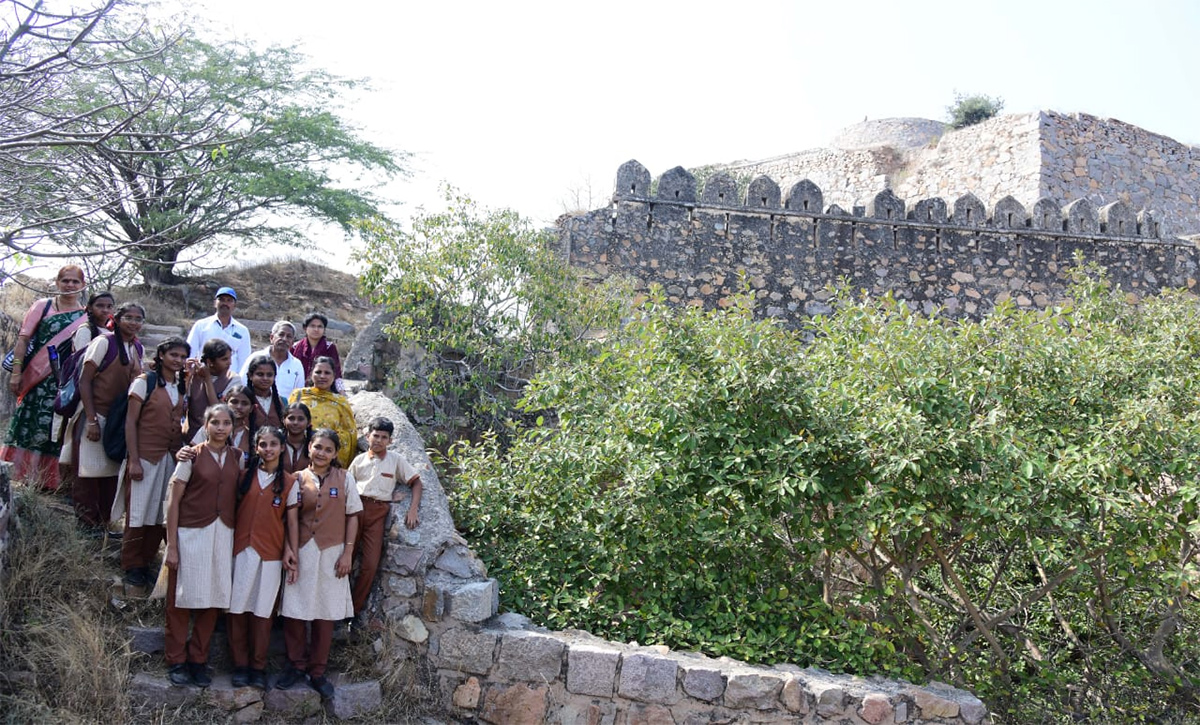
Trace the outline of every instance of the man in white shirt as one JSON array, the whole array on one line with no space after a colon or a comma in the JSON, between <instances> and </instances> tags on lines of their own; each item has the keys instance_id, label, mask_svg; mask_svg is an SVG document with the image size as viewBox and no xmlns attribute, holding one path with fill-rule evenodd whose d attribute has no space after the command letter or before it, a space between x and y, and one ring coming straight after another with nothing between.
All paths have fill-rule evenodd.
<instances>
[{"instance_id":1,"label":"man in white shirt","mask_svg":"<svg viewBox=\"0 0 1200 725\"><path fill-rule=\"evenodd\" d=\"M243 379L248 380L249 360L262 355L268 355L276 364L276 373L275 384L279 395L287 402L294 389L304 387L305 383L303 364L289 351L295 339L295 326L288 321L282 320L273 324L270 340L270 346L254 353L245 361L240 370Z\"/></svg>"},{"instance_id":2,"label":"man in white shirt","mask_svg":"<svg viewBox=\"0 0 1200 725\"><path fill-rule=\"evenodd\" d=\"M251 348L249 329L232 317L237 301L237 294L232 287L220 287L214 297L214 306L217 314L196 321L190 330L187 340L191 348L191 356L198 358L205 342L216 337L220 337L226 340L230 346L232 352L231 369L240 370L249 359Z\"/></svg>"}]
</instances>

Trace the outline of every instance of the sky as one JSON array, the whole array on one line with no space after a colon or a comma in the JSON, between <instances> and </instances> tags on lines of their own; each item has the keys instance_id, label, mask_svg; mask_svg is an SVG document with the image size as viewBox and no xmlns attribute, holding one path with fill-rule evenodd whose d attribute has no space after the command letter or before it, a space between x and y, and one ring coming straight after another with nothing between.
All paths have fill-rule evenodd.
<instances>
[{"instance_id":1,"label":"sky","mask_svg":"<svg viewBox=\"0 0 1200 725\"><path fill-rule=\"evenodd\" d=\"M1192 50L1200 31L1200 1L1182 0L1109 1L1040 0L783 2L612 0L605 2L490 2L254 0L201 0L187 8L211 21L214 29L265 44L297 44L316 64L343 76L370 79L373 91L348 99L343 113L370 140L411 154L412 176L382 189L402 220L420 208L440 209L439 184L448 182L486 206L512 208L540 224L549 224L568 207L606 205L618 165L635 158L657 176L670 167L763 158L824 145L840 128L871 118L912 116L943 119L957 91L1003 98L1006 113L1048 109L1117 118L1188 143L1200 143L1200 56Z\"/></svg>"}]
</instances>

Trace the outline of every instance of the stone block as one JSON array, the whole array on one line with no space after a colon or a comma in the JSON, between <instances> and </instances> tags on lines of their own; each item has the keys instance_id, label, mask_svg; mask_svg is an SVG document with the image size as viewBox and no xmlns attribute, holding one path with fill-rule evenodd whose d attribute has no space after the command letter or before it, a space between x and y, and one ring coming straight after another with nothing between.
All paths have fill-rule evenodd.
<instances>
[{"instance_id":1,"label":"stone block","mask_svg":"<svg viewBox=\"0 0 1200 725\"><path fill-rule=\"evenodd\" d=\"M245 707L240 709L233 713L232 717L233 723L248 723L258 721L262 716L265 709L265 703L261 700L249 704Z\"/></svg>"},{"instance_id":2,"label":"stone block","mask_svg":"<svg viewBox=\"0 0 1200 725\"><path fill-rule=\"evenodd\" d=\"M198 688L187 686L176 686L171 684L164 675L143 672L135 674L130 683L128 692L131 703L136 706L156 708L164 707L177 708L194 701L199 697L202 691Z\"/></svg>"},{"instance_id":3,"label":"stone block","mask_svg":"<svg viewBox=\"0 0 1200 725\"><path fill-rule=\"evenodd\" d=\"M499 653L493 676L499 679L550 683L559 680L561 676L563 656L567 646L560 640L547 634L519 630L506 632L501 637Z\"/></svg>"},{"instance_id":4,"label":"stone block","mask_svg":"<svg viewBox=\"0 0 1200 725\"><path fill-rule=\"evenodd\" d=\"M491 667L498 638L495 634L487 632L475 632L461 627L445 631L437 640L437 652L430 657L436 667L478 674L486 674Z\"/></svg>"},{"instance_id":5,"label":"stone block","mask_svg":"<svg viewBox=\"0 0 1200 725\"><path fill-rule=\"evenodd\" d=\"M246 686L236 688L232 686L230 674L215 674L213 678L212 684L207 690L207 698L215 706L228 711L240 710L263 699L263 692L255 688Z\"/></svg>"},{"instance_id":6,"label":"stone block","mask_svg":"<svg viewBox=\"0 0 1200 725\"><path fill-rule=\"evenodd\" d=\"M446 614L451 617L460 621L476 623L483 621L495 615L498 610L498 583L494 578L483 582L469 582L446 590Z\"/></svg>"},{"instance_id":7,"label":"stone block","mask_svg":"<svg viewBox=\"0 0 1200 725\"><path fill-rule=\"evenodd\" d=\"M955 718L959 716L960 710L958 703L930 690L924 689L913 689L911 693L914 703L919 709L921 717L926 719L939 718Z\"/></svg>"},{"instance_id":8,"label":"stone block","mask_svg":"<svg viewBox=\"0 0 1200 725\"><path fill-rule=\"evenodd\" d=\"M481 687L480 680L476 677L469 677L466 681L457 686L454 690L452 696L452 703L454 707L462 709L475 709L478 705L481 692Z\"/></svg>"},{"instance_id":9,"label":"stone block","mask_svg":"<svg viewBox=\"0 0 1200 725\"><path fill-rule=\"evenodd\" d=\"M316 716L321 710L321 700L319 694L309 687L299 683L290 690L268 689L264 695L264 703L268 712L279 713L283 718L300 720Z\"/></svg>"},{"instance_id":10,"label":"stone block","mask_svg":"<svg viewBox=\"0 0 1200 725\"><path fill-rule=\"evenodd\" d=\"M581 701L571 700L555 713L550 714L548 722L558 725L615 725L616 707L612 702Z\"/></svg>"},{"instance_id":11,"label":"stone block","mask_svg":"<svg viewBox=\"0 0 1200 725\"><path fill-rule=\"evenodd\" d=\"M427 587L422 598L422 619L431 622L436 622L441 620L444 614L444 598L440 589L436 587L428 586Z\"/></svg>"},{"instance_id":12,"label":"stone block","mask_svg":"<svg viewBox=\"0 0 1200 725\"><path fill-rule=\"evenodd\" d=\"M710 702L714 702L724 694L726 686L726 679L723 673L717 668L683 665L682 685L684 692L691 697Z\"/></svg>"},{"instance_id":13,"label":"stone block","mask_svg":"<svg viewBox=\"0 0 1200 725\"><path fill-rule=\"evenodd\" d=\"M483 564L466 546L454 546L446 549L436 560L434 567L463 579L468 579L479 576L486 576L486 568Z\"/></svg>"},{"instance_id":14,"label":"stone block","mask_svg":"<svg viewBox=\"0 0 1200 725\"><path fill-rule=\"evenodd\" d=\"M129 638L131 651L148 654L156 654L164 651L165 643L165 632L163 627L151 627L129 626L127 630L127 637Z\"/></svg>"},{"instance_id":15,"label":"stone block","mask_svg":"<svg viewBox=\"0 0 1200 725\"><path fill-rule=\"evenodd\" d=\"M413 577L399 576L389 576L387 580L387 590L392 595L402 597L410 597L415 596L418 590L417 580Z\"/></svg>"},{"instance_id":16,"label":"stone block","mask_svg":"<svg viewBox=\"0 0 1200 725\"><path fill-rule=\"evenodd\" d=\"M633 703L626 712L626 725L677 725L670 709L662 705Z\"/></svg>"},{"instance_id":17,"label":"stone block","mask_svg":"<svg viewBox=\"0 0 1200 725\"><path fill-rule=\"evenodd\" d=\"M823 717L832 717L840 714L845 706L847 697L846 693L840 686L821 683L812 683L812 689L815 697L817 714Z\"/></svg>"},{"instance_id":18,"label":"stone block","mask_svg":"<svg viewBox=\"0 0 1200 725\"><path fill-rule=\"evenodd\" d=\"M977 725L983 722L987 716L988 712L984 703L971 695L960 700L960 716L964 721L970 725Z\"/></svg>"},{"instance_id":19,"label":"stone block","mask_svg":"<svg viewBox=\"0 0 1200 725\"><path fill-rule=\"evenodd\" d=\"M724 695L724 702L727 707L738 708L770 709L774 707L783 685L783 680L780 676L749 672L730 674Z\"/></svg>"},{"instance_id":20,"label":"stone block","mask_svg":"<svg viewBox=\"0 0 1200 725\"><path fill-rule=\"evenodd\" d=\"M388 570L405 576L420 575L424 573L422 565L424 550L420 548L407 546L390 547L388 556L389 562Z\"/></svg>"},{"instance_id":21,"label":"stone block","mask_svg":"<svg viewBox=\"0 0 1200 725\"><path fill-rule=\"evenodd\" d=\"M405 640L416 643L423 643L428 639L429 633L421 619L412 615L408 615L399 621L397 628L397 634Z\"/></svg>"},{"instance_id":22,"label":"stone block","mask_svg":"<svg viewBox=\"0 0 1200 725\"><path fill-rule=\"evenodd\" d=\"M793 676L789 676L784 681L780 695L780 700L786 709L793 713L807 714L810 708L808 695L800 678Z\"/></svg>"},{"instance_id":23,"label":"stone block","mask_svg":"<svg viewBox=\"0 0 1200 725\"><path fill-rule=\"evenodd\" d=\"M510 685L493 685L487 689L478 718L486 722L504 725L511 723L541 723L545 721L548 707L548 687L544 685L536 685L524 683Z\"/></svg>"},{"instance_id":24,"label":"stone block","mask_svg":"<svg viewBox=\"0 0 1200 725\"><path fill-rule=\"evenodd\" d=\"M616 672L620 656L619 651L591 645L574 644L569 647L567 659L567 690L573 693L607 698L612 696L616 678Z\"/></svg>"},{"instance_id":25,"label":"stone block","mask_svg":"<svg viewBox=\"0 0 1200 725\"><path fill-rule=\"evenodd\" d=\"M872 693L865 696L858 711L858 716L871 725L879 725L883 723L890 723L894 721L895 710L886 696L878 693Z\"/></svg>"},{"instance_id":26,"label":"stone block","mask_svg":"<svg viewBox=\"0 0 1200 725\"><path fill-rule=\"evenodd\" d=\"M672 704L678 701L680 696L676 688L678 665L674 660L643 653L626 654L622 660L618 691L622 697L651 703Z\"/></svg>"},{"instance_id":27,"label":"stone block","mask_svg":"<svg viewBox=\"0 0 1200 725\"><path fill-rule=\"evenodd\" d=\"M350 719L378 711L382 706L382 692L380 682L376 680L371 680L362 682L346 683L336 683L334 696L326 706L326 711L332 716L342 719Z\"/></svg>"}]
</instances>

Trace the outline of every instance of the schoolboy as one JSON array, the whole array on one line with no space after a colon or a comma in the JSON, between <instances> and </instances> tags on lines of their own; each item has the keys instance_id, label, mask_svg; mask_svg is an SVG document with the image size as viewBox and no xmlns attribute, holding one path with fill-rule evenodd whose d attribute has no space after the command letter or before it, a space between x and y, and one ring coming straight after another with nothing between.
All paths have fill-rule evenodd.
<instances>
[{"instance_id":1,"label":"schoolboy","mask_svg":"<svg viewBox=\"0 0 1200 725\"><path fill-rule=\"evenodd\" d=\"M419 509L422 493L422 486L419 474L402 455L388 449L394 433L394 424L388 418L378 417L370 421L368 437L369 450L357 456L350 465L349 471L356 482L363 507L360 517L357 550L361 557L359 574L352 587L353 606L356 615L361 612L368 598L381 559L385 522L392 503L402 500L403 492L396 484L403 484L411 487L411 502L405 518L405 527L412 529L419 525Z\"/></svg>"}]
</instances>

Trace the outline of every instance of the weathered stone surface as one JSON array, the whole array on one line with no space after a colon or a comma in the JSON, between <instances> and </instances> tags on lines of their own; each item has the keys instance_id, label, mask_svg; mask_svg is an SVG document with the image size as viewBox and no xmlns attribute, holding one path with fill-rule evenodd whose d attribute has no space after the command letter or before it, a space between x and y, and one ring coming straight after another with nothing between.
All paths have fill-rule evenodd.
<instances>
[{"instance_id":1,"label":"weathered stone surface","mask_svg":"<svg viewBox=\"0 0 1200 725\"><path fill-rule=\"evenodd\" d=\"M622 697L654 703L671 704L678 701L679 695L676 688L678 665L674 660L649 654L636 653L623 655L618 691Z\"/></svg>"},{"instance_id":2,"label":"weathered stone surface","mask_svg":"<svg viewBox=\"0 0 1200 725\"><path fill-rule=\"evenodd\" d=\"M493 676L501 679L549 683L559 680L561 675L563 656L566 646L560 639L541 633L517 630L504 633L501 637L499 654Z\"/></svg>"},{"instance_id":3,"label":"weathered stone surface","mask_svg":"<svg viewBox=\"0 0 1200 725\"><path fill-rule=\"evenodd\" d=\"M425 621L434 622L440 621L444 614L444 598L440 589L432 586L427 586L422 599L422 617Z\"/></svg>"},{"instance_id":4,"label":"weathered stone surface","mask_svg":"<svg viewBox=\"0 0 1200 725\"><path fill-rule=\"evenodd\" d=\"M221 709L230 710L240 710L255 702L260 702L263 698L262 691L248 686L235 688L232 686L230 675L225 673L218 673L213 676L212 684L207 690L206 694L210 702Z\"/></svg>"},{"instance_id":5,"label":"weathered stone surface","mask_svg":"<svg viewBox=\"0 0 1200 725\"><path fill-rule=\"evenodd\" d=\"M808 694L805 690L802 680L795 676L790 676L785 679L781 691L780 700L787 709L791 712L803 714L807 714L810 709Z\"/></svg>"},{"instance_id":6,"label":"weathered stone surface","mask_svg":"<svg viewBox=\"0 0 1200 725\"><path fill-rule=\"evenodd\" d=\"M321 710L321 700L319 694L301 683L289 690L269 689L264 693L264 702L267 710L276 713L288 719L302 719L314 716Z\"/></svg>"},{"instance_id":7,"label":"weathered stone surface","mask_svg":"<svg viewBox=\"0 0 1200 725\"><path fill-rule=\"evenodd\" d=\"M465 546L457 545L448 548L438 557L434 564L435 568L442 570L461 578L468 579L479 576L486 576L486 568L480 560Z\"/></svg>"},{"instance_id":8,"label":"weathered stone surface","mask_svg":"<svg viewBox=\"0 0 1200 725\"><path fill-rule=\"evenodd\" d=\"M422 563L425 551L419 548L408 546L394 546L389 549L388 558L391 564L390 569L405 576L416 575L423 573Z\"/></svg>"},{"instance_id":9,"label":"weathered stone surface","mask_svg":"<svg viewBox=\"0 0 1200 725\"><path fill-rule=\"evenodd\" d=\"M736 672L729 676L724 695L725 706L732 708L746 708L769 709L775 706L777 698L782 689L783 681L781 676L747 672Z\"/></svg>"},{"instance_id":10,"label":"weathered stone surface","mask_svg":"<svg viewBox=\"0 0 1200 725\"><path fill-rule=\"evenodd\" d=\"M677 725L670 709L662 705L634 703L630 705L626 713L626 724L631 725Z\"/></svg>"},{"instance_id":11,"label":"weathered stone surface","mask_svg":"<svg viewBox=\"0 0 1200 725\"><path fill-rule=\"evenodd\" d=\"M492 617L498 610L498 583L494 578L483 582L469 582L446 590L446 615L460 621L476 623Z\"/></svg>"},{"instance_id":12,"label":"weathered stone surface","mask_svg":"<svg viewBox=\"0 0 1200 725\"><path fill-rule=\"evenodd\" d=\"M717 700L724 694L726 686L726 679L724 674L718 669L712 667L691 665L683 665L682 687L685 693L690 696L704 701L713 702Z\"/></svg>"},{"instance_id":13,"label":"weathered stone surface","mask_svg":"<svg viewBox=\"0 0 1200 725\"><path fill-rule=\"evenodd\" d=\"M617 665L620 660L620 653L615 650L599 646L583 644L572 644L569 649L567 659L567 690L573 693L602 697L611 697L615 686Z\"/></svg>"},{"instance_id":14,"label":"weathered stone surface","mask_svg":"<svg viewBox=\"0 0 1200 725\"><path fill-rule=\"evenodd\" d=\"M387 579L386 590L389 594L404 598L415 596L418 590L418 581L416 578L403 576L389 576Z\"/></svg>"},{"instance_id":15,"label":"weathered stone surface","mask_svg":"<svg viewBox=\"0 0 1200 725\"><path fill-rule=\"evenodd\" d=\"M148 654L156 654L164 651L165 641L165 633L162 627L127 626L126 630L130 643L130 651Z\"/></svg>"},{"instance_id":16,"label":"weathered stone surface","mask_svg":"<svg viewBox=\"0 0 1200 725\"><path fill-rule=\"evenodd\" d=\"M334 696L326 706L327 712L337 718L346 719L354 718L376 712L382 707L382 689L379 681L374 680L360 682L348 683L338 682L335 687Z\"/></svg>"},{"instance_id":17,"label":"weathered stone surface","mask_svg":"<svg viewBox=\"0 0 1200 725\"><path fill-rule=\"evenodd\" d=\"M542 723L546 718L548 688L544 685L535 685L524 683L510 685L494 685L488 688L484 696L483 704L479 712L479 717L482 721L504 725L510 723Z\"/></svg>"},{"instance_id":18,"label":"weathered stone surface","mask_svg":"<svg viewBox=\"0 0 1200 725\"><path fill-rule=\"evenodd\" d=\"M498 638L495 634L485 631L474 632L466 628L456 627L442 633L437 640L437 653L431 653L431 658L436 667L468 672L476 674L486 674L491 667Z\"/></svg>"},{"instance_id":19,"label":"weathered stone surface","mask_svg":"<svg viewBox=\"0 0 1200 725\"><path fill-rule=\"evenodd\" d=\"M261 700L249 704L233 713L232 718L233 722L238 723L246 723L255 722L262 718L265 708L265 703Z\"/></svg>"},{"instance_id":20,"label":"weathered stone surface","mask_svg":"<svg viewBox=\"0 0 1200 725\"><path fill-rule=\"evenodd\" d=\"M845 706L847 696L845 690L836 685L819 684L811 685L816 702L817 713L822 716L828 717L839 714Z\"/></svg>"},{"instance_id":21,"label":"weathered stone surface","mask_svg":"<svg viewBox=\"0 0 1200 725\"><path fill-rule=\"evenodd\" d=\"M548 722L558 725L615 725L616 705L610 702L583 701L572 699L556 712L550 714Z\"/></svg>"},{"instance_id":22,"label":"weathered stone surface","mask_svg":"<svg viewBox=\"0 0 1200 725\"><path fill-rule=\"evenodd\" d=\"M397 634L405 640L416 643L424 643L428 638L429 634L428 630L420 618L412 615L408 615L399 621L397 628Z\"/></svg>"},{"instance_id":23,"label":"weathered stone surface","mask_svg":"<svg viewBox=\"0 0 1200 725\"><path fill-rule=\"evenodd\" d=\"M921 718L953 718L958 717L960 709L958 703L927 689L915 689L910 692L914 703L918 707Z\"/></svg>"},{"instance_id":24,"label":"weathered stone surface","mask_svg":"<svg viewBox=\"0 0 1200 725\"><path fill-rule=\"evenodd\" d=\"M456 687L453 693L452 700L454 707L464 709L473 709L478 706L481 689L481 685L480 680L476 677L469 677L467 680Z\"/></svg>"},{"instance_id":25,"label":"weathered stone surface","mask_svg":"<svg viewBox=\"0 0 1200 725\"><path fill-rule=\"evenodd\" d=\"M143 672L135 674L130 683L128 692L131 703L136 706L157 708L162 707L176 708L193 701L199 697L201 692L198 688L186 686L176 686L171 684L164 675Z\"/></svg>"},{"instance_id":26,"label":"weathered stone surface","mask_svg":"<svg viewBox=\"0 0 1200 725\"><path fill-rule=\"evenodd\" d=\"M863 720L874 725L892 722L896 711L886 696L878 693L871 693L864 697L858 713Z\"/></svg>"}]
</instances>

